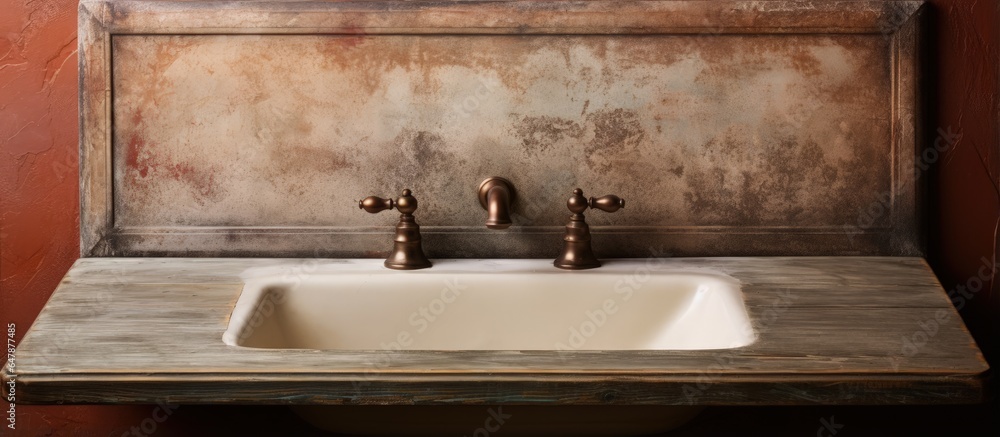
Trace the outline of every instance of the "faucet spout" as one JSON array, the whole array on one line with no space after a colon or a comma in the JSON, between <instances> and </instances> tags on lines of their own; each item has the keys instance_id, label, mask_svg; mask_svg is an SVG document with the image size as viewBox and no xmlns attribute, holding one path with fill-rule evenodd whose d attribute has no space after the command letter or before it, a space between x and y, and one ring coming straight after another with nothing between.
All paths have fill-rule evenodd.
<instances>
[{"instance_id":1,"label":"faucet spout","mask_svg":"<svg viewBox=\"0 0 1000 437\"><path fill-rule=\"evenodd\" d=\"M487 191L487 205L488 217L486 221L486 226L491 229L506 229L512 224L509 213L510 197L509 192L505 187L499 186L495 186Z\"/></svg>"},{"instance_id":2,"label":"faucet spout","mask_svg":"<svg viewBox=\"0 0 1000 437\"><path fill-rule=\"evenodd\" d=\"M514 196L513 186L510 181L500 177L492 177L483 181L480 186L478 192L479 201L482 206L488 213L486 223L486 227L490 229L507 229L512 223L510 216L510 206Z\"/></svg>"}]
</instances>

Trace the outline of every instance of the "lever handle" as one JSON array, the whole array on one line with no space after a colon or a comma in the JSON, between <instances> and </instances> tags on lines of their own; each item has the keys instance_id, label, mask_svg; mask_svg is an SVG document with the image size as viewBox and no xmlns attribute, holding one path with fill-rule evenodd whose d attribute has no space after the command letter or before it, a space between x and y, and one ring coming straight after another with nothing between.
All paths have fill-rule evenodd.
<instances>
[{"instance_id":1,"label":"lever handle","mask_svg":"<svg viewBox=\"0 0 1000 437\"><path fill-rule=\"evenodd\" d=\"M607 195L599 197L594 197L588 198L584 197L583 192L579 187L573 190L573 195L567 200L567 208L575 214L581 214L589 208L597 209L608 212L614 212L625 207L625 200L615 195Z\"/></svg>"},{"instance_id":2,"label":"lever handle","mask_svg":"<svg viewBox=\"0 0 1000 437\"><path fill-rule=\"evenodd\" d=\"M591 197L589 200L589 206L607 212L614 212L625 207L625 200L615 195L605 195L597 198Z\"/></svg>"},{"instance_id":3,"label":"lever handle","mask_svg":"<svg viewBox=\"0 0 1000 437\"><path fill-rule=\"evenodd\" d=\"M395 202L391 199L385 199L375 196L369 196L359 202L359 208L364 210L369 213L378 213L387 209L391 209L395 206Z\"/></svg>"},{"instance_id":4,"label":"lever handle","mask_svg":"<svg viewBox=\"0 0 1000 437\"><path fill-rule=\"evenodd\" d=\"M375 196L369 196L359 202L359 208L364 210L369 213L378 213L385 210L396 208L401 214L408 215L413 213L417 208L417 200L411 194L411 190L405 188L398 199L394 200L390 198L385 199Z\"/></svg>"},{"instance_id":5,"label":"lever handle","mask_svg":"<svg viewBox=\"0 0 1000 437\"><path fill-rule=\"evenodd\" d=\"M359 201L359 208L369 213L377 213L389 209L395 208L401 213L396 228L393 250L384 263L387 268L399 270L410 270L431 267L431 263L423 252L419 227L413 215L417 207L417 201L411 194L411 190L403 189L400 197L395 200L371 196Z\"/></svg>"},{"instance_id":6,"label":"lever handle","mask_svg":"<svg viewBox=\"0 0 1000 437\"><path fill-rule=\"evenodd\" d=\"M553 263L557 268L575 270L587 269L599 267L601 264L592 250L590 229L583 214L589 208L593 208L608 212L614 212L624 207L625 201L616 195L609 195L586 198L580 188L576 188L567 202L567 207L573 214L565 228L563 251Z\"/></svg>"}]
</instances>

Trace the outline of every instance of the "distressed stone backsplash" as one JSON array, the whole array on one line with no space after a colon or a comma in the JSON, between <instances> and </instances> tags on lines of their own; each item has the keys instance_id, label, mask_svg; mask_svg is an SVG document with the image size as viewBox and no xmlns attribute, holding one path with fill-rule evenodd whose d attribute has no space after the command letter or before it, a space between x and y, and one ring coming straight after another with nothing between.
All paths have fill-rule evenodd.
<instances>
[{"instance_id":1,"label":"distressed stone backsplash","mask_svg":"<svg viewBox=\"0 0 1000 437\"><path fill-rule=\"evenodd\" d=\"M624 214L588 214L590 224L648 228L777 227L841 230L856 223L861 212L893 191L891 41L888 35L836 35L663 35L523 36L122 35L113 37L114 226L122 228L193 226L218 227L340 227L361 229L394 224L391 215L372 216L357 211L356 200L368 195L393 195L410 187L421 203L416 219L429 231L443 226L482 230L485 217L474 192L481 179L495 175L510 178L516 186L515 227L549 229L566 224L565 200L575 186L592 195L615 193L629 200ZM888 214L875 218L871 228L888 226Z\"/></svg>"},{"instance_id":2,"label":"distressed stone backsplash","mask_svg":"<svg viewBox=\"0 0 1000 437\"><path fill-rule=\"evenodd\" d=\"M365 214L355 202L368 195L393 196L410 187L421 204L416 214L429 257L556 257L568 218L565 201L576 186L589 195L617 194L628 201L622 213L588 212L597 256L922 255L921 195L913 160L920 154L919 1L553 1L203 2L88 0L81 3L81 250L84 256L259 256L382 257L390 245L396 213ZM488 230L475 192L479 183L492 175L514 182L513 226L503 231Z\"/></svg>"}]
</instances>

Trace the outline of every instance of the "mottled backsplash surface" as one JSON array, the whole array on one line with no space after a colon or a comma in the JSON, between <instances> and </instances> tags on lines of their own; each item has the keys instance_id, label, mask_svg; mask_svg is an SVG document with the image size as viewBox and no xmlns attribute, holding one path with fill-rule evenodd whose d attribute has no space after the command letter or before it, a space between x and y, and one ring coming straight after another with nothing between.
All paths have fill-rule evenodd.
<instances>
[{"instance_id":1,"label":"mottled backsplash surface","mask_svg":"<svg viewBox=\"0 0 1000 437\"><path fill-rule=\"evenodd\" d=\"M416 214L432 256L548 256L555 253L568 215L564 202L576 186L588 195L617 194L627 199L627 208L618 214L588 213L600 256L639 256L652 250L675 254L915 254L913 186L900 171L900 159L912 159L913 142L900 144L900 123L914 114L901 114L898 87L914 87L900 63L899 35L887 32L791 34L706 32L668 35L381 35L360 31L344 35L203 35L127 34L110 36L112 229L103 254L323 255L374 256L386 249L396 214L369 215L358 210L357 200L369 195L393 196L410 187L421 204ZM490 175L508 177L517 189L512 229L488 232L476 194L478 183Z\"/></svg>"}]
</instances>

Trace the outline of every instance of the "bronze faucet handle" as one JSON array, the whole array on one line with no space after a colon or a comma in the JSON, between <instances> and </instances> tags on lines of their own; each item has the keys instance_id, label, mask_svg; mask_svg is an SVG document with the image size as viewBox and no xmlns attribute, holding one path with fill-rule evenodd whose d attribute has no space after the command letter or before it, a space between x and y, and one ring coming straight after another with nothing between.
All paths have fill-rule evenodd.
<instances>
[{"instance_id":1,"label":"bronze faucet handle","mask_svg":"<svg viewBox=\"0 0 1000 437\"><path fill-rule=\"evenodd\" d=\"M598 209L607 212L613 212L617 211L625 206L625 200L615 195L607 195L599 197L594 197L586 198L580 188L575 188L573 194L567 201L567 208L575 214L581 214L589 208Z\"/></svg>"},{"instance_id":2,"label":"bronze faucet handle","mask_svg":"<svg viewBox=\"0 0 1000 437\"><path fill-rule=\"evenodd\" d=\"M385 210L389 210L395 208L395 203L393 199L385 199L375 196L369 196L359 202L359 208L364 210L369 213L375 214Z\"/></svg>"},{"instance_id":3,"label":"bronze faucet handle","mask_svg":"<svg viewBox=\"0 0 1000 437\"><path fill-rule=\"evenodd\" d=\"M378 213L382 211L395 208L401 213L398 222L394 239L394 248L384 263L387 268L399 270L411 270L431 267L431 263L427 258L422 249L419 227L415 220L413 214L417 208L417 201L411 194L411 190L405 188L396 200L371 196L359 201L359 208L369 213Z\"/></svg>"},{"instance_id":4,"label":"bronze faucet handle","mask_svg":"<svg viewBox=\"0 0 1000 437\"><path fill-rule=\"evenodd\" d=\"M606 212L613 213L625 207L625 200L615 195L606 195L596 198L592 196L589 200L589 206L595 209L599 209Z\"/></svg>"},{"instance_id":5,"label":"bronze faucet handle","mask_svg":"<svg viewBox=\"0 0 1000 437\"><path fill-rule=\"evenodd\" d=\"M375 196L371 196L359 201L359 208L371 213L377 213L395 208L402 214L412 214L417 208L417 200L411 194L411 190L405 188L398 199L394 200L390 198L385 199Z\"/></svg>"},{"instance_id":6,"label":"bronze faucet handle","mask_svg":"<svg viewBox=\"0 0 1000 437\"><path fill-rule=\"evenodd\" d=\"M567 202L568 209L573 213L566 227L562 252L554 262L555 267L570 270L579 270L595 268L601 265L594 253L591 246L591 235L589 226L586 222L583 213L589 208L597 209L608 212L614 212L624 208L625 200L615 195L585 198L580 188L576 188Z\"/></svg>"}]
</instances>

